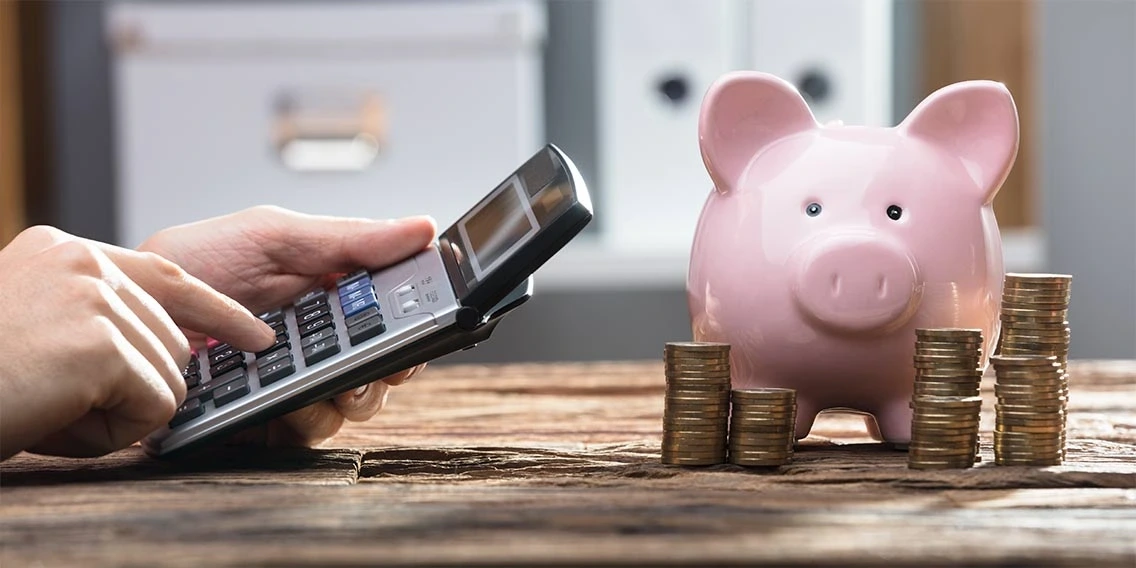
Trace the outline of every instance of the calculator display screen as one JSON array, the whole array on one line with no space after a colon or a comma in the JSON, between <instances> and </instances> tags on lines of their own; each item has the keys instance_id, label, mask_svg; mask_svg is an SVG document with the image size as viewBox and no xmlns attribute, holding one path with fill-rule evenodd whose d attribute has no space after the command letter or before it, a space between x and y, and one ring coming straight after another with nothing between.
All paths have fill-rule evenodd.
<instances>
[{"instance_id":1,"label":"calculator display screen","mask_svg":"<svg viewBox=\"0 0 1136 568\"><path fill-rule=\"evenodd\" d=\"M533 157L442 234L440 242L448 251L461 274L461 283L468 292L500 269L507 269L508 262L540 233L575 203L575 196L563 165L551 151L546 150ZM456 290L461 297L463 291Z\"/></svg>"}]
</instances>

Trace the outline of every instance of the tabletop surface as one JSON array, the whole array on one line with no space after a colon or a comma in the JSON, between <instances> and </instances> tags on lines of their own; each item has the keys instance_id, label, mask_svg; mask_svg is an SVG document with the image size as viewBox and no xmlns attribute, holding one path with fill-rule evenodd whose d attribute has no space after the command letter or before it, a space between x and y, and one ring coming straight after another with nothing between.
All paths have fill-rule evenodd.
<instances>
[{"instance_id":1,"label":"tabletop surface","mask_svg":"<svg viewBox=\"0 0 1136 568\"><path fill-rule=\"evenodd\" d=\"M871 441L860 416L835 413L822 414L811 436L798 445L792 464L771 471L727 465L683 469L660 464L664 380L661 362L432 367L411 382L393 389L387 409L367 423L348 424L337 437L315 449L217 448L183 462L151 461L135 447L96 460L59 459L20 454L0 465L0 563L4 565L355 565L664 564L1011 565L1136 566L1136 362L1071 362L1067 462L1060 467L995 467L992 454L993 400L991 376L984 383L982 463L970 470L922 471L907 469L905 453Z\"/></svg>"}]
</instances>

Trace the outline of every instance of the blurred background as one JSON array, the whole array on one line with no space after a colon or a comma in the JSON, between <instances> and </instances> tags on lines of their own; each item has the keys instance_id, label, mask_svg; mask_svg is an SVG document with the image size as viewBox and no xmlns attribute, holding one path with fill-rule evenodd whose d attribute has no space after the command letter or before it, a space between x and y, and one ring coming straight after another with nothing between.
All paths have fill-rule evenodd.
<instances>
[{"instance_id":1,"label":"blurred background","mask_svg":"<svg viewBox=\"0 0 1136 568\"><path fill-rule=\"evenodd\" d=\"M1136 358L1136 1L740 0L188 1L0 1L0 243L30 224L47 223L80 235L132 247L159 228L266 203L313 213L383 217L430 213L445 227L545 142L555 142L574 158L594 193L597 218L587 231L537 274L535 298L500 325L490 342L444 359L449 362L633 359L658 358L664 341L690 339L683 283L693 229L710 184L699 157L695 123L705 87L728 69L758 69L795 82L822 121L893 126L934 89L964 79L991 79L1007 83L1019 106L1022 140L1016 167L995 201L1009 270L1073 273L1071 357Z\"/></svg>"}]
</instances>

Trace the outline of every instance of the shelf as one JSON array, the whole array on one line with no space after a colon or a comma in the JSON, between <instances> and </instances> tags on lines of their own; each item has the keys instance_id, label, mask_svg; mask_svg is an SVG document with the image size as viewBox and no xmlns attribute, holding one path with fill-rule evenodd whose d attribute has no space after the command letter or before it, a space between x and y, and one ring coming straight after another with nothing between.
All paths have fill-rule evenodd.
<instances>
[{"instance_id":1,"label":"shelf","mask_svg":"<svg viewBox=\"0 0 1136 568\"><path fill-rule=\"evenodd\" d=\"M688 250L627 250L606 246L598 237L582 236L565 248L536 273L535 286L538 293L543 290L569 291L647 289L678 289L684 288L689 256ZM1009 272L1036 272L1045 270L1044 243L1041 231L1037 229L1005 230L1002 235L1005 270Z\"/></svg>"}]
</instances>

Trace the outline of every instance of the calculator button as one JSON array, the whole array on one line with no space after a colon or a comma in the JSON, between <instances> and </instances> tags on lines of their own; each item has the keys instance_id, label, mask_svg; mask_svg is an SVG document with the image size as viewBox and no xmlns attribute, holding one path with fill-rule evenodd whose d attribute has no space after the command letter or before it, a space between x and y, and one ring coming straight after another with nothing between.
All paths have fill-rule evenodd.
<instances>
[{"instance_id":1,"label":"calculator button","mask_svg":"<svg viewBox=\"0 0 1136 568\"><path fill-rule=\"evenodd\" d=\"M200 367L196 352L194 352L191 357L184 372L192 372L199 369Z\"/></svg>"},{"instance_id":2,"label":"calculator button","mask_svg":"<svg viewBox=\"0 0 1136 568\"><path fill-rule=\"evenodd\" d=\"M339 286L338 292L341 298L345 295L349 294L361 289L365 289L371 287L372 283L371 279L368 277L353 281L349 283Z\"/></svg>"},{"instance_id":3,"label":"calculator button","mask_svg":"<svg viewBox=\"0 0 1136 568\"><path fill-rule=\"evenodd\" d=\"M256 362L258 369L275 362L285 357L290 356L290 350L287 348L280 348L257 359Z\"/></svg>"},{"instance_id":4,"label":"calculator button","mask_svg":"<svg viewBox=\"0 0 1136 568\"><path fill-rule=\"evenodd\" d=\"M380 315L358 324L353 327L348 328L348 335L352 346L379 335L384 332L386 328Z\"/></svg>"},{"instance_id":5,"label":"calculator button","mask_svg":"<svg viewBox=\"0 0 1136 568\"><path fill-rule=\"evenodd\" d=\"M272 327L274 331L277 338L287 338L287 328L282 322L273 326Z\"/></svg>"},{"instance_id":6,"label":"calculator button","mask_svg":"<svg viewBox=\"0 0 1136 568\"><path fill-rule=\"evenodd\" d=\"M326 359L331 356L340 352L340 346L335 338L330 338L316 343L308 347L303 349L303 354L306 364L310 366Z\"/></svg>"},{"instance_id":7,"label":"calculator button","mask_svg":"<svg viewBox=\"0 0 1136 568\"><path fill-rule=\"evenodd\" d=\"M404 285L396 289L395 292L396 295L401 296L413 294L415 290L413 285Z\"/></svg>"},{"instance_id":8,"label":"calculator button","mask_svg":"<svg viewBox=\"0 0 1136 568\"><path fill-rule=\"evenodd\" d=\"M255 354L257 358L261 357L272 352L281 347L290 346L287 336L277 336L276 341L272 346L264 350L260 351Z\"/></svg>"},{"instance_id":9,"label":"calculator button","mask_svg":"<svg viewBox=\"0 0 1136 568\"><path fill-rule=\"evenodd\" d=\"M217 343L209 348L207 351L208 356L212 357L215 354L232 348L229 344L225 343Z\"/></svg>"},{"instance_id":10,"label":"calculator button","mask_svg":"<svg viewBox=\"0 0 1136 568\"><path fill-rule=\"evenodd\" d=\"M325 339L335 337L335 331L334 327L327 327L307 336L302 338L301 343L301 348L305 348Z\"/></svg>"},{"instance_id":11,"label":"calculator button","mask_svg":"<svg viewBox=\"0 0 1136 568\"><path fill-rule=\"evenodd\" d=\"M374 295L374 290L372 286L367 288L359 289L349 293L340 295L340 301L341 305L345 305L362 298Z\"/></svg>"},{"instance_id":12,"label":"calculator button","mask_svg":"<svg viewBox=\"0 0 1136 568\"><path fill-rule=\"evenodd\" d=\"M215 389L213 393L213 398L215 406L219 407L234 401L243 396L249 394L250 390L249 384L247 376L239 379L226 382Z\"/></svg>"},{"instance_id":13,"label":"calculator button","mask_svg":"<svg viewBox=\"0 0 1136 568\"><path fill-rule=\"evenodd\" d=\"M171 429L176 427L204 414L205 409L200 400L195 398L188 399L178 408L176 413L169 423Z\"/></svg>"},{"instance_id":14,"label":"calculator button","mask_svg":"<svg viewBox=\"0 0 1136 568\"><path fill-rule=\"evenodd\" d=\"M297 323L301 326L307 322L312 321L330 313L330 308L325 304L323 305L317 306L300 314L297 314Z\"/></svg>"},{"instance_id":15,"label":"calculator button","mask_svg":"<svg viewBox=\"0 0 1136 568\"><path fill-rule=\"evenodd\" d=\"M193 388L199 386L201 381L201 376L200 372L194 372L184 375L187 388Z\"/></svg>"},{"instance_id":16,"label":"calculator button","mask_svg":"<svg viewBox=\"0 0 1136 568\"><path fill-rule=\"evenodd\" d=\"M318 293L311 293L306 295L295 303L295 310L298 312L302 312L312 308L313 307L327 304L327 292L319 289Z\"/></svg>"},{"instance_id":17,"label":"calculator button","mask_svg":"<svg viewBox=\"0 0 1136 568\"><path fill-rule=\"evenodd\" d=\"M260 376L260 386L267 386L277 381L294 373L295 369L292 358L289 356L266 365L262 365L257 368Z\"/></svg>"},{"instance_id":18,"label":"calculator button","mask_svg":"<svg viewBox=\"0 0 1136 568\"><path fill-rule=\"evenodd\" d=\"M328 313L327 315L300 325L299 326L301 337L309 335L324 328L332 325L332 316Z\"/></svg>"},{"instance_id":19,"label":"calculator button","mask_svg":"<svg viewBox=\"0 0 1136 568\"><path fill-rule=\"evenodd\" d=\"M216 376L213 380L201 383L198 387L190 389L187 393L186 399L194 398L198 398L203 402L212 399L214 389L219 387L230 381L236 380L247 376L246 372L244 368L240 368L220 376Z\"/></svg>"},{"instance_id":20,"label":"calculator button","mask_svg":"<svg viewBox=\"0 0 1136 568\"><path fill-rule=\"evenodd\" d=\"M223 374L237 368L245 368L244 355L238 354L210 368L211 374L215 376Z\"/></svg>"},{"instance_id":21,"label":"calculator button","mask_svg":"<svg viewBox=\"0 0 1136 568\"><path fill-rule=\"evenodd\" d=\"M370 307L376 306L377 300L372 294L365 297L343 305L344 316L349 317Z\"/></svg>"},{"instance_id":22,"label":"calculator button","mask_svg":"<svg viewBox=\"0 0 1136 568\"><path fill-rule=\"evenodd\" d=\"M364 277L369 276L369 272L365 269L360 269L340 277L337 281L337 286L342 286L349 283Z\"/></svg>"},{"instance_id":23,"label":"calculator button","mask_svg":"<svg viewBox=\"0 0 1136 568\"><path fill-rule=\"evenodd\" d=\"M235 348L230 347L226 349L210 355L209 360L211 366L215 366L228 359L241 353L240 351Z\"/></svg>"},{"instance_id":24,"label":"calculator button","mask_svg":"<svg viewBox=\"0 0 1136 568\"><path fill-rule=\"evenodd\" d=\"M345 319L345 325L349 328L380 313L378 307L370 307Z\"/></svg>"},{"instance_id":25,"label":"calculator button","mask_svg":"<svg viewBox=\"0 0 1136 568\"><path fill-rule=\"evenodd\" d=\"M284 314L282 310L278 309L273 311L265 313L259 316L260 319L271 326L273 326L284 321Z\"/></svg>"},{"instance_id":26,"label":"calculator button","mask_svg":"<svg viewBox=\"0 0 1136 568\"><path fill-rule=\"evenodd\" d=\"M403 302L400 307L403 313L410 313L417 309L419 305L419 301L416 299L411 299Z\"/></svg>"}]
</instances>

